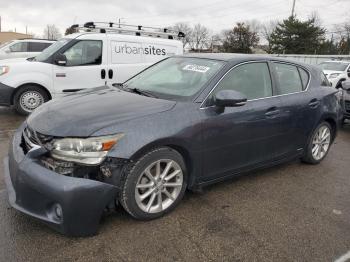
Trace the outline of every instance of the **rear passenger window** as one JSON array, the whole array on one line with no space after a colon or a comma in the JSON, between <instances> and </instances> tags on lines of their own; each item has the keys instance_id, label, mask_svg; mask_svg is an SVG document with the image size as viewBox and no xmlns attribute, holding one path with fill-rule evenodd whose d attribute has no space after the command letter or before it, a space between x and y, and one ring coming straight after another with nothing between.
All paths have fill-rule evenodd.
<instances>
[{"instance_id":1,"label":"rear passenger window","mask_svg":"<svg viewBox=\"0 0 350 262\"><path fill-rule=\"evenodd\" d=\"M320 74L321 82L321 86L331 86L331 85L328 80L326 76L325 77L324 73L321 72Z\"/></svg>"},{"instance_id":2,"label":"rear passenger window","mask_svg":"<svg viewBox=\"0 0 350 262\"><path fill-rule=\"evenodd\" d=\"M303 90L305 90L307 87L307 85L309 81L309 75L307 71L299 67L298 69L299 71L303 86Z\"/></svg>"},{"instance_id":3,"label":"rear passenger window","mask_svg":"<svg viewBox=\"0 0 350 262\"><path fill-rule=\"evenodd\" d=\"M304 89L303 86L299 72L297 67L292 65L274 62L273 65L274 65L277 76L277 81L278 81L281 94L286 94L300 92Z\"/></svg>"},{"instance_id":4,"label":"rear passenger window","mask_svg":"<svg viewBox=\"0 0 350 262\"><path fill-rule=\"evenodd\" d=\"M256 62L242 65L235 68L226 75L219 83L213 93L214 96L218 91L223 90L232 90L240 92L246 95L249 100L260 98L268 97L272 96L272 87L270 74L269 69L267 63L263 62Z\"/></svg>"}]
</instances>

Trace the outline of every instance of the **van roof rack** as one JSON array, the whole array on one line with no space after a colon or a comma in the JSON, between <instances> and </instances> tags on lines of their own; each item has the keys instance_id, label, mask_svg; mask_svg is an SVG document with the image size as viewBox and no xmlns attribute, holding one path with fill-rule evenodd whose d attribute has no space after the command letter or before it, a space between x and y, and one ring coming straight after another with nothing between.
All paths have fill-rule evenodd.
<instances>
[{"instance_id":1,"label":"van roof rack","mask_svg":"<svg viewBox=\"0 0 350 262\"><path fill-rule=\"evenodd\" d=\"M149 27L138 25L121 24L112 22L87 22L82 25L77 24L71 25L71 29L79 32L80 30L90 32L98 31L101 33L119 33L134 34L137 36L144 36L161 37L170 39L174 39L174 37L185 37L185 34L183 32L179 32L169 29L165 28Z\"/></svg>"}]
</instances>

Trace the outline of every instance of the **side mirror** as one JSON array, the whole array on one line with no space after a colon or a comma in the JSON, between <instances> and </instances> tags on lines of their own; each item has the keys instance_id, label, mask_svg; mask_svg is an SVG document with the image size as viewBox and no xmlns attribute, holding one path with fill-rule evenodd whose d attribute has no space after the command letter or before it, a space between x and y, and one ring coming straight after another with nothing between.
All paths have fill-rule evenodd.
<instances>
[{"instance_id":1,"label":"side mirror","mask_svg":"<svg viewBox=\"0 0 350 262\"><path fill-rule=\"evenodd\" d=\"M11 51L10 49L6 49L4 52L8 54L12 52Z\"/></svg>"},{"instance_id":2,"label":"side mirror","mask_svg":"<svg viewBox=\"0 0 350 262\"><path fill-rule=\"evenodd\" d=\"M65 66L67 63L67 59L65 55L60 53L56 55L55 58L55 63L60 66Z\"/></svg>"},{"instance_id":3,"label":"side mirror","mask_svg":"<svg viewBox=\"0 0 350 262\"><path fill-rule=\"evenodd\" d=\"M341 84L343 90L349 91L350 89L350 81L343 81Z\"/></svg>"},{"instance_id":4,"label":"side mirror","mask_svg":"<svg viewBox=\"0 0 350 262\"><path fill-rule=\"evenodd\" d=\"M246 101L247 101L247 97L243 94L239 92L232 90L220 90L214 97L214 104L219 107L236 107L245 105Z\"/></svg>"}]
</instances>

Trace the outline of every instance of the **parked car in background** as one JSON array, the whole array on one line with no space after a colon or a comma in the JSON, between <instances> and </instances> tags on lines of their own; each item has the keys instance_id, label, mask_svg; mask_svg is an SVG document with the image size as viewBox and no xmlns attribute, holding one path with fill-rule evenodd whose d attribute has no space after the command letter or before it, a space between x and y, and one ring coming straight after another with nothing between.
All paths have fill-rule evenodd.
<instances>
[{"instance_id":1,"label":"parked car in background","mask_svg":"<svg viewBox=\"0 0 350 262\"><path fill-rule=\"evenodd\" d=\"M341 102L343 110L343 114L344 114L343 118L343 122L345 122L346 119L350 119L350 80L348 80L342 82L342 85L341 90L342 88L341 97Z\"/></svg>"},{"instance_id":2,"label":"parked car in background","mask_svg":"<svg viewBox=\"0 0 350 262\"><path fill-rule=\"evenodd\" d=\"M2 59L19 58L24 58L33 57L37 55L43 51L45 49L55 42L55 41L40 39L24 39L20 40L13 40L0 45L0 60Z\"/></svg>"},{"instance_id":3,"label":"parked car in background","mask_svg":"<svg viewBox=\"0 0 350 262\"><path fill-rule=\"evenodd\" d=\"M174 56L157 63L122 84L82 91L58 100L50 101L34 111L15 133L5 165L5 176L11 205L20 211L44 221L53 228L67 235L84 236L96 233L101 214L106 207L113 208L116 202L120 203L130 215L137 219L146 220L158 218L174 209L181 200L187 189L193 190L253 170L300 158L307 163L318 164L325 158L336 136L341 114L336 90L323 81L324 74L316 67L268 57L227 54L193 54L186 56Z\"/></svg>"},{"instance_id":4,"label":"parked car in background","mask_svg":"<svg viewBox=\"0 0 350 262\"><path fill-rule=\"evenodd\" d=\"M93 23L86 26L88 31L68 35L59 40L33 59L13 60L0 60L0 105L13 105L19 114L28 114L45 102L54 98L83 89L123 82L137 73L154 63L169 56L183 54L183 45L181 41L173 39L172 34L158 31L153 33L137 29L111 28L97 30ZM154 37L149 37L150 33Z\"/></svg>"},{"instance_id":5,"label":"parked car in background","mask_svg":"<svg viewBox=\"0 0 350 262\"><path fill-rule=\"evenodd\" d=\"M331 61L326 61L318 65L320 66L320 67L323 71L331 85L336 88L340 88L341 86L341 82L346 80L350 80L350 61L341 61L333 60Z\"/></svg>"}]
</instances>

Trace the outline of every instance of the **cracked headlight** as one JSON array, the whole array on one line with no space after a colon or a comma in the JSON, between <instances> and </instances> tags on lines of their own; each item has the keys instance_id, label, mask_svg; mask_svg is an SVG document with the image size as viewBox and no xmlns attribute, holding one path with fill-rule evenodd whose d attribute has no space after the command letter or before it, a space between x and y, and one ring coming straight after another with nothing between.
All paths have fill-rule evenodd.
<instances>
[{"instance_id":1,"label":"cracked headlight","mask_svg":"<svg viewBox=\"0 0 350 262\"><path fill-rule=\"evenodd\" d=\"M0 66L0 76L5 74L9 72L9 67L7 66Z\"/></svg>"},{"instance_id":2,"label":"cracked headlight","mask_svg":"<svg viewBox=\"0 0 350 262\"><path fill-rule=\"evenodd\" d=\"M108 152L125 134L115 134L117 135L105 136L101 137L81 138L68 138L58 139L53 143L53 147L50 153L53 158L65 161L73 162L81 164L90 165L97 165L101 163L105 158Z\"/></svg>"}]
</instances>

